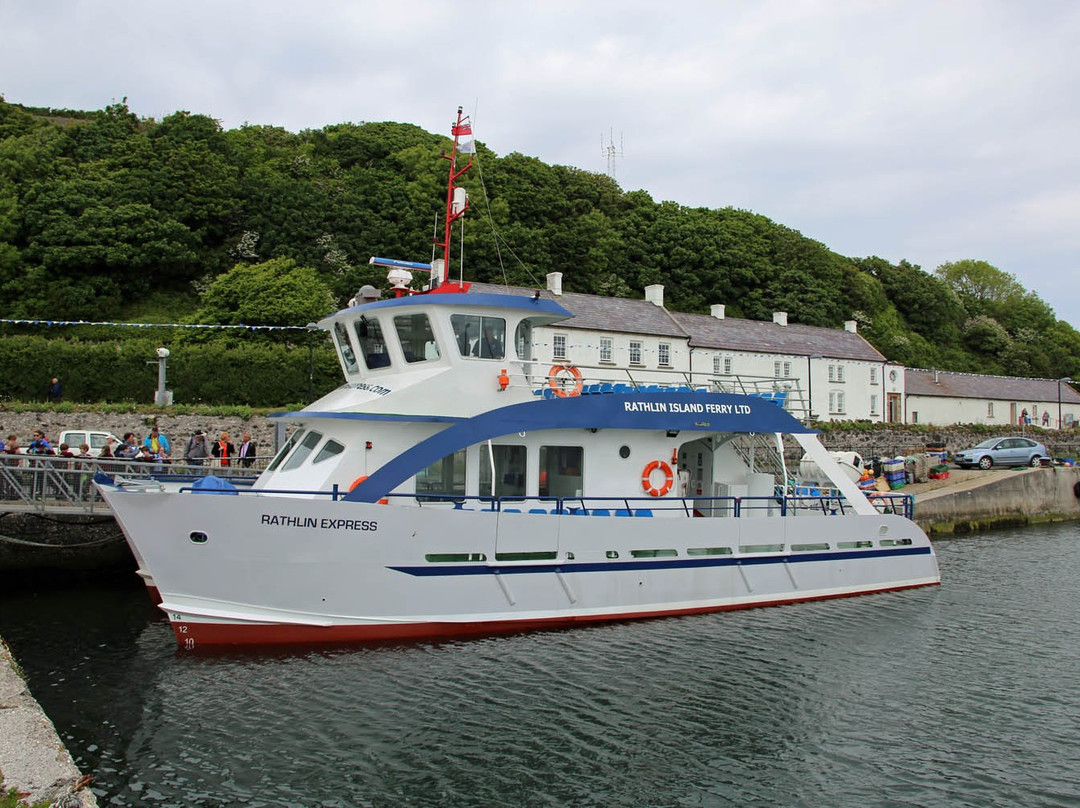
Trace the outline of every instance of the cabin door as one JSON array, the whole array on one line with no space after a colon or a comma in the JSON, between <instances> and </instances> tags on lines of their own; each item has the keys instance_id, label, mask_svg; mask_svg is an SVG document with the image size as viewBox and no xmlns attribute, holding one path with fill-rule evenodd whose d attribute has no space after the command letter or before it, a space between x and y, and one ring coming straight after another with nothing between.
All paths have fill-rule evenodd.
<instances>
[{"instance_id":1,"label":"cabin door","mask_svg":"<svg viewBox=\"0 0 1080 808\"><path fill-rule=\"evenodd\" d=\"M713 450L711 442L707 439L698 439L684 444L679 448L676 486L673 495L690 497L711 496L713 487Z\"/></svg>"}]
</instances>

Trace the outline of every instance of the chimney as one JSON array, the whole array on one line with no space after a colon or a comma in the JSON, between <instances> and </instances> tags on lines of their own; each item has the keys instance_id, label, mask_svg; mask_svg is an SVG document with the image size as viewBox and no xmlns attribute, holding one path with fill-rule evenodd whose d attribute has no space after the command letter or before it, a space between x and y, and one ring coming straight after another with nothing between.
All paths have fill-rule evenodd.
<instances>
[{"instance_id":1,"label":"chimney","mask_svg":"<svg viewBox=\"0 0 1080 808\"><path fill-rule=\"evenodd\" d=\"M773 323L783 326L788 326L788 312L773 312Z\"/></svg>"},{"instance_id":2,"label":"chimney","mask_svg":"<svg viewBox=\"0 0 1080 808\"><path fill-rule=\"evenodd\" d=\"M857 320L849 320L844 322L844 330L851 333L857 333Z\"/></svg>"},{"instance_id":3,"label":"chimney","mask_svg":"<svg viewBox=\"0 0 1080 808\"><path fill-rule=\"evenodd\" d=\"M710 308L710 313L714 318L722 320L725 319L725 314L726 304L713 304Z\"/></svg>"},{"instance_id":4,"label":"chimney","mask_svg":"<svg viewBox=\"0 0 1080 808\"><path fill-rule=\"evenodd\" d=\"M562 272L553 272L547 274L547 290L558 297L562 295Z\"/></svg>"},{"instance_id":5,"label":"chimney","mask_svg":"<svg viewBox=\"0 0 1080 808\"><path fill-rule=\"evenodd\" d=\"M662 308L664 305L664 285L660 284L655 284L644 287L646 301L650 302L657 306Z\"/></svg>"}]
</instances>

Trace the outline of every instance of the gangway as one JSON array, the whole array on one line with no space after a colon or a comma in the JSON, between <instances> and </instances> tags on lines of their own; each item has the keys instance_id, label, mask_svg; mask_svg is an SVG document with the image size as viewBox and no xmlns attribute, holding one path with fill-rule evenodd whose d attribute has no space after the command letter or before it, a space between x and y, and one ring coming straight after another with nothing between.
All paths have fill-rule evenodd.
<instances>
[{"instance_id":1,"label":"gangway","mask_svg":"<svg viewBox=\"0 0 1080 808\"><path fill-rule=\"evenodd\" d=\"M90 515L111 516L111 511L93 484L94 473L99 472L133 481L193 481L199 477L212 474L238 482L253 481L270 458L257 459L251 467L233 466L223 468L212 466L110 459L104 460L28 455L0 455L0 514L11 513L60 515Z\"/></svg>"}]
</instances>

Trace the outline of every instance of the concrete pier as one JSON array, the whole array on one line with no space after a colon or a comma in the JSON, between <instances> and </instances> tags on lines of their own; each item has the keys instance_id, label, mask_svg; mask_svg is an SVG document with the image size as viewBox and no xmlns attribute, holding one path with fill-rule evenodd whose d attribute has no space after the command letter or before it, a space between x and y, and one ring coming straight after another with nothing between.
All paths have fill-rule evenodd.
<instances>
[{"instance_id":1,"label":"concrete pier","mask_svg":"<svg viewBox=\"0 0 1080 808\"><path fill-rule=\"evenodd\" d=\"M1080 479L1080 467L1053 466L1041 468L970 470L950 469L950 478L907 486L899 492L912 494L915 499L915 519L930 536L973 532L990 528L1080 519L1080 499L1075 491Z\"/></svg>"},{"instance_id":2,"label":"concrete pier","mask_svg":"<svg viewBox=\"0 0 1080 808\"><path fill-rule=\"evenodd\" d=\"M6 644L0 638L0 777L4 791L13 788L27 795L23 798L30 806L44 800L61 808L97 807L98 803L89 788L88 778L84 778L58 736L52 723L30 693Z\"/></svg>"}]
</instances>

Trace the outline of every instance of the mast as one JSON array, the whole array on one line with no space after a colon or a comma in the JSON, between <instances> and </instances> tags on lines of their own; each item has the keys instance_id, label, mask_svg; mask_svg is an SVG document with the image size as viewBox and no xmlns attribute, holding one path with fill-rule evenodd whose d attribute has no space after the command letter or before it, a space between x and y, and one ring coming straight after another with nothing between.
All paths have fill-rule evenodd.
<instances>
[{"instance_id":1,"label":"mast","mask_svg":"<svg viewBox=\"0 0 1080 808\"><path fill-rule=\"evenodd\" d=\"M472 140L472 132L469 116L462 116L462 107L458 106L456 123L452 126L453 143L451 153L440 155L450 162L446 203L443 240L436 243L436 247L442 247L443 271L440 285L445 285L449 283L451 235L453 223L463 217L469 206L468 196L464 189L455 185L456 180L472 167L475 150ZM461 146L461 153L470 155L468 164L461 169L457 170L457 156L459 152L459 140L464 136L467 142Z\"/></svg>"}]
</instances>

